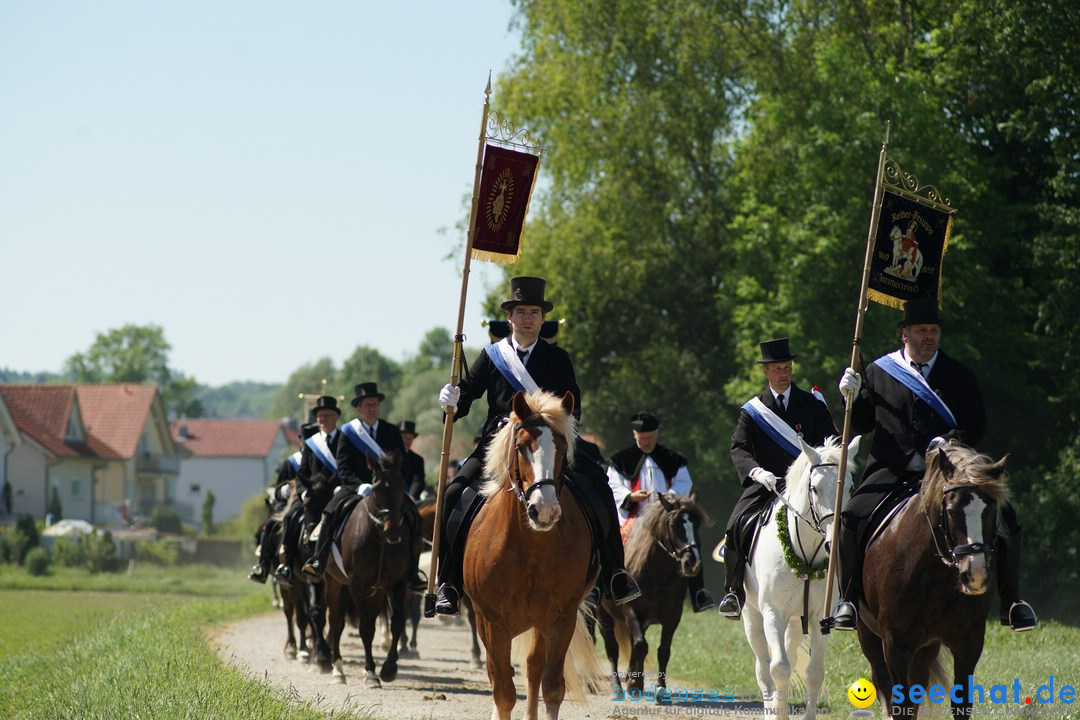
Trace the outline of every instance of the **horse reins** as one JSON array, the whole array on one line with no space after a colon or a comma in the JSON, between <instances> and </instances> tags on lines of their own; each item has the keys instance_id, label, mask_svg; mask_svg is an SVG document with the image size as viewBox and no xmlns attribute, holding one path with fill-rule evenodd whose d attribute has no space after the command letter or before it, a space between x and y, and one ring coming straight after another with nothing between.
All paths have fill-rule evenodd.
<instances>
[{"instance_id":1,"label":"horse reins","mask_svg":"<svg viewBox=\"0 0 1080 720\"><path fill-rule=\"evenodd\" d=\"M935 552L944 565L951 568L957 567L961 558L968 555L985 554L989 560L993 553L993 545L985 542L979 543L969 543L956 546L945 552L938 542L938 530L934 526L926 509L923 504L923 514L927 521L935 548ZM965 489L971 489L983 496L989 506L993 507L997 503L990 499L975 484L967 483L943 488L940 509L940 519L939 526L947 548L949 540L949 529L948 516L945 509L946 495L952 492Z\"/></svg>"},{"instance_id":2,"label":"horse reins","mask_svg":"<svg viewBox=\"0 0 1080 720\"><path fill-rule=\"evenodd\" d=\"M681 557L692 552L695 548L700 550L700 546L698 542L689 543L675 550L671 550L665 545L661 539L656 538L655 541L662 551L677 563L681 562ZM686 514L686 510L679 510L677 515L682 516ZM671 545L676 545L672 541ZM670 525L668 527L670 531Z\"/></svg>"}]
</instances>

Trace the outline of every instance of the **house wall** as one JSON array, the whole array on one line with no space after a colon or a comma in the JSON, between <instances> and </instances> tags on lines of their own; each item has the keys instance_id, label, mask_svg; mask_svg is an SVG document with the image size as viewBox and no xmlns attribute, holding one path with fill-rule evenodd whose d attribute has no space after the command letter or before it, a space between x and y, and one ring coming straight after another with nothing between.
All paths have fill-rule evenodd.
<instances>
[{"instance_id":1,"label":"house wall","mask_svg":"<svg viewBox=\"0 0 1080 720\"><path fill-rule=\"evenodd\" d=\"M17 514L29 514L37 518L43 518L46 511L46 481L47 463L45 453L36 445L29 442L23 442L12 450L8 457L7 469L8 475L7 479L12 483L12 513Z\"/></svg>"},{"instance_id":2,"label":"house wall","mask_svg":"<svg viewBox=\"0 0 1080 720\"><path fill-rule=\"evenodd\" d=\"M272 467L268 468L268 461L261 457L231 458L215 457L209 458L187 457L180 460L180 479L178 485L178 502L192 506L196 525L200 524L202 508L208 490L213 492L215 499L213 519L216 524L239 514L244 503L253 496L261 494L269 484Z\"/></svg>"},{"instance_id":3,"label":"house wall","mask_svg":"<svg viewBox=\"0 0 1080 720\"><path fill-rule=\"evenodd\" d=\"M58 491L63 518L91 521L92 489L94 462L80 457L79 459L59 459L48 467L48 480L50 491L54 486ZM46 508L48 502L46 497Z\"/></svg>"}]
</instances>

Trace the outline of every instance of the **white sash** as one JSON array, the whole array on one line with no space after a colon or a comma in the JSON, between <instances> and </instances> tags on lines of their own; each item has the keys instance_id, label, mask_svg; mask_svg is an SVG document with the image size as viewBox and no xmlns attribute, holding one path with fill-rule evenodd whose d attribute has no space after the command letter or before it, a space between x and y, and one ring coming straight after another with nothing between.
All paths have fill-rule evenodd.
<instances>
[{"instance_id":1,"label":"white sash","mask_svg":"<svg viewBox=\"0 0 1080 720\"><path fill-rule=\"evenodd\" d=\"M800 436L785 422L761 401L756 395L743 406L751 417L777 444L790 454L796 457L801 453Z\"/></svg>"},{"instance_id":2,"label":"white sash","mask_svg":"<svg viewBox=\"0 0 1080 720\"><path fill-rule=\"evenodd\" d=\"M528 372L511 343L508 337L491 346L498 353L499 358L491 357L497 368L505 375L508 371L512 377L506 377L512 385L518 385L529 395L536 394L540 390L539 386ZM502 359L502 365L497 361ZM489 351L489 357L493 354Z\"/></svg>"},{"instance_id":3,"label":"white sash","mask_svg":"<svg viewBox=\"0 0 1080 720\"><path fill-rule=\"evenodd\" d=\"M335 456L330 450L326 441L326 437L319 432L306 440L306 442L323 465L337 474L337 464Z\"/></svg>"},{"instance_id":4,"label":"white sash","mask_svg":"<svg viewBox=\"0 0 1080 720\"><path fill-rule=\"evenodd\" d=\"M361 424L360 419L354 419L341 428L347 438L356 446L363 451L377 459L382 458L384 454L381 448Z\"/></svg>"},{"instance_id":5,"label":"white sash","mask_svg":"<svg viewBox=\"0 0 1080 720\"><path fill-rule=\"evenodd\" d=\"M942 417L951 428L957 428L958 424L953 413L939 396L935 393L921 373L911 366L910 361L903 355L901 349L877 359L874 364L881 368L888 374L910 390L918 397L925 402Z\"/></svg>"},{"instance_id":6,"label":"white sash","mask_svg":"<svg viewBox=\"0 0 1080 720\"><path fill-rule=\"evenodd\" d=\"M295 471L299 469L302 456L302 451L298 451L288 456L287 460Z\"/></svg>"}]
</instances>

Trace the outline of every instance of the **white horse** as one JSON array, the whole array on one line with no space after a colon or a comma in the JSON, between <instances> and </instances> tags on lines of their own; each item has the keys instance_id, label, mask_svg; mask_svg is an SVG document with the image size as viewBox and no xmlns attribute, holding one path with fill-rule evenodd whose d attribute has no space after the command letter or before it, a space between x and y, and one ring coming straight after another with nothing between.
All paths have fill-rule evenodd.
<instances>
[{"instance_id":1,"label":"white horse","mask_svg":"<svg viewBox=\"0 0 1080 720\"><path fill-rule=\"evenodd\" d=\"M787 470L785 497L774 500L769 519L762 527L748 563L745 580L746 602L742 614L746 637L756 656L756 678L768 711L778 719L787 718L793 661L797 659L805 625L810 638L810 657L806 671L806 720L813 720L824 676L824 654L826 638L819 630L825 590L824 574L829 560L824 541L831 536L841 445L834 437L815 450L800 439L802 453ZM859 442L857 437L849 444L846 495L851 495L850 479ZM790 559L798 568L789 567Z\"/></svg>"}]
</instances>

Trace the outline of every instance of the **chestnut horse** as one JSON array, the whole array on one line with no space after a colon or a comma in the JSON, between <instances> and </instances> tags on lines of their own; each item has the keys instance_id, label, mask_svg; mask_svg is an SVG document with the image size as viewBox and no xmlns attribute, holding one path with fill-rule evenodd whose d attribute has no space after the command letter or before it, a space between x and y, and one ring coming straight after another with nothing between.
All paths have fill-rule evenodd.
<instances>
[{"instance_id":1,"label":"chestnut horse","mask_svg":"<svg viewBox=\"0 0 1080 720\"><path fill-rule=\"evenodd\" d=\"M696 503L697 495L695 490L686 498L671 493L659 494L632 526L626 545L626 570L637 580L642 592L640 597L622 606L616 606L611 599L604 599L598 611L598 623L611 666L613 683L622 690L618 667L620 644L629 646L627 686L629 690L644 690L644 662L649 648L644 632L653 624L660 624L662 629L657 656L656 686L666 688L666 672L674 633L681 619L689 579L702 571L702 558L697 534L700 526L708 522L706 514ZM657 692L658 702L669 702Z\"/></svg>"},{"instance_id":2,"label":"chestnut horse","mask_svg":"<svg viewBox=\"0 0 1080 720\"><path fill-rule=\"evenodd\" d=\"M862 575L862 599L858 620L858 636L864 654L869 661L885 717L917 718L918 706L910 701L909 690L914 683L926 687L935 668L945 674L938 657L942 644L953 654L953 684L964 687L961 703L951 697L953 714L965 716L971 713L966 686L983 650L986 620L996 579L992 560L1000 508L1007 499L1006 456L997 462L955 442L927 453L927 466L918 497L911 498L865 551ZM893 704L887 688L902 686L905 701Z\"/></svg>"},{"instance_id":3,"label":"chestnut horse","mask_svg":"<svg viewBox=\"0 0 1080 720\"><path fill-rule=\"evenodd\" d=\"M396 451L383 456L377 463L369 460L373 475L370 493L357 502L347 517L341 535L340 550L341 568L334 559L327 567L327 607L329 611L329 640L334 666L334 676L344 682L343 664L340 653L340 638L347 618L352 619L358 628L365 652L365 687L380 688L381 681L392 682L397 678L400 637L405 623L405 600L410 561L409 541L403 519L402 507L404 496L403 480L400 473L401 457ZM377 676L372 650L376 621L380 615L390 615L391 643L386 658Z\"/></svg>"},{"instance_id":4,"label":"chestnut horse","mask_svg":"<svg viewBox=\"0 0 1080 720\"><path fill-rule=\"evenodd\" d=\"M529 396L519 392L513 396L508 423L494 436L486 452L482 493L487 499L469 530L464 556L464 586L476 610L478 631L487 651L487 668L493 696L493 719L508 720L517 698L511 659L513 638L531 631L531 645L525 663L527 681L526 720L536 720L541 691L549 720L556 720L569 684L572 697L580 692L577 682L591 683L603 677L578 607L595 582L599 569L593 561L593 541L586 517L571 492L562 493L565 475L570 469L577 432L572 393L559 397L542 391Z\"/></svg>"}]
</instances>

